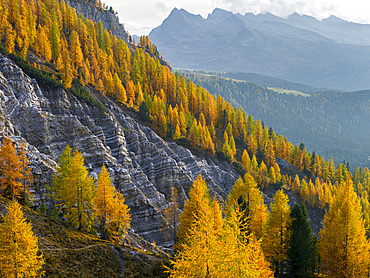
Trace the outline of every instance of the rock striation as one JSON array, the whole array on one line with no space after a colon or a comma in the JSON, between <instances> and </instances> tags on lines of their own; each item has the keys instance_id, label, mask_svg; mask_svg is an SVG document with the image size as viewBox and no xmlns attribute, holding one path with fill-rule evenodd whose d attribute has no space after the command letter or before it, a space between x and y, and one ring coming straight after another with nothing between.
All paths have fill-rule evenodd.
<instances>
[{"instance_id":1,"label":"rock striation","mask_svg":"<svg viewBox=\"0 0 370 278\"><path fill-rule=\"evenodd\" d=\"M162 220L162 209L167 205L172 187L177 189L182 205L186 199L193 180L200 174L204 176L209 188L211 195L223 200L235 182L237 174L229 164L198 157L188 150L173 143L165 141L149 128L139 124L118 106L103 96L98 96L107 109L107 114L79 99L61 88L50 90L41 89L35 80L26 75L19 67L6 57L0 54L0 137L9 136L17 143L25 143L32 166L35 181L31 187L33 195L32 206L37 207L43 202L51 206L45 195L45 186L49 184L57 165L58 158L67 144L83 153L86 165L92 176L96 178L102 165L105 164L117 189L123 193L132 215L132 227L135 232L149 241L154 241L159 244L165 244L165 239L159 231Z\"/></svg>"}]
</instances>

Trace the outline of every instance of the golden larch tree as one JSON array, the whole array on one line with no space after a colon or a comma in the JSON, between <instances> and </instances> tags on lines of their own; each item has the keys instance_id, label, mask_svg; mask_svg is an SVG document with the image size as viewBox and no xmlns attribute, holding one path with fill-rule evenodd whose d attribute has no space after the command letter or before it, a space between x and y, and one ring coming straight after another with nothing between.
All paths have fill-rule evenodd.
<instances>
[{"instance_id":1,"label":"golden larch tree","mask_svg":"<svg viewBox=\"0 0 370 278\"><path fill-rule=\"evenodd\" d=\"M273 265L276 275L280 275L282 278L283 270L283 263L287 258L287 251L289 246L289 242L291 233L289 229L289 226L291 222L290 209L288 196L282 190L278 190L274 197L274 202L270 206L270 214L265 227L264 234L263 249L267 258L268 258Z\"/></svg>"},{"instance_id":2,"label":"golden larch tree","mask_svg":"<svg viewBox=\"0 0 370 278\"><path fill-rule=\"evenodd\" d=\"M3 144L0 148L0 171L1 175L0 180L0 190L3 195L8 191L8 195L14 198L18 198L21 197L21 194L27 195L29 194L27 181L28 181L31 175L30 171L29 162L24 150L22 148L17 152L13 144L13 142L9 137L3 138Z\"/></svg>"},{"instance_id":3,"label":"golden larch tree","mask_svg":"<svg viewBox=\"0 0 370 278\"><path fill-rule=\"evenodd\" d=\"M93 229L95 209L94 204L96 196L96 190L93 179L89 174L87 169L84 165L84 159L82 154L77 150L72 153L72 149L67 145L59 159L59 163L56 174L53 175L51 187L48 188L52 192L51 197L60 203L57 204L62 207L65 213L64 215L71 224L79 229L85 228L89 230Z\"/></svg>"},{"instance_id":4,"label":"golden larch tree","mask_svg":"<svg viewBox=\"0 0 370 278\"><path fill-rule=\"evenodd\" d=\"M178 242L181 243L186 242L188 238L189 232L195 220L200 217L201 214L207 214L211 207L211 200L209 195L207 186L202 175L199 175L194 181L191 188L189 192L189 198L184 205L183 212L180 217L180 224L178 229L177 238Z\"/></svg>"},{"instance_id":5,"label":"golden larch tree","mask_svg":"<svg viewBox=\"0 0 370 278\"><path fill-rule=\"evenodd\" d=\"M360 201L353 188L353 184L349 174L346 181L342 182L338 191L334 198L333 203L324 217L323 224L323 228L320 232L319 237L319 249L321 260L321 270L330 277L340 278L349 277L357 278L364 277L368 277L368 271L367 267L369 264L369 247L366 239L364 222L361 209Z\"/></svg>"},{"instance_id":6,"label":"golden larch tree","mask_svg":"<svg viewBox=\"0 0 370 278\"><path fill-rule=\"evenodd\" d=\"M38 277L41 273L44 262L42 254L38 255L38 238L33 233L31 224L26 222L26 220L23 215L21 208L17 201L13 200L6 206L7 214L3 217L3 221L0 225L0 276L5 277Z\"/></svg>"}]
</instances>

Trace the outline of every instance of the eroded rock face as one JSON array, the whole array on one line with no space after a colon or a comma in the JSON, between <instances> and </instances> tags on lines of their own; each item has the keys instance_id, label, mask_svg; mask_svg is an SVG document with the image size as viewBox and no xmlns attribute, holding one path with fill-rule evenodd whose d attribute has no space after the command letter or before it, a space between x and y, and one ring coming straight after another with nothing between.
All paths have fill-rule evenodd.
<instances>
[{"instance_id":1,"label":"eroded rock face","mask_svg":"<svg viewBox=\"0 0 370 278\"><path fill-rule=\"evenodd\" d=\"M84 0L67 0L64 2L76 10L78 15L81 14L86 18L91 19L92 21L97 23L100 20L104 28L112 32L112 34L123 40L128 43L129 38L128 34L125 30L124 25L119 23L119 19L114 13L107 11L101 11L96 8L93 4Z\"/></svg>"},{"instance_id":2,"label":"eroded rock face","mask_svg":"<svg viewBox=\"0 0 370 278\"><path fill-rule=\"evenodd\" d=\"M108 111L107 115L90 105L61 89L46 91L40 88L35 80L29 77L9 59L0 54L0 137L9 136L17 143L24 142L28 151L36 182L31 187L33 194L32 206L36 207L44 202L50 205L44 194L46 185L50 184L51 176L55 169L59 157L66 144L82 152L85 158L85 163L92 175L97 178L101 166L105 164L117 189L122 192L132 213L132 229L149 241L155 241L159 244L164 243L164 237L159 231L161 224L161 211L167 204L172 188L176 187L182 204L186 199L193 180L200 174L204 176L212 196L216 196L220 200L224 199L238 176L229 164L210 161L197 157L188 150L163 140L149 128L138 124L135 120L125 115L122 109L106 98L101 97Z\"/></svg>"}]
</instances>

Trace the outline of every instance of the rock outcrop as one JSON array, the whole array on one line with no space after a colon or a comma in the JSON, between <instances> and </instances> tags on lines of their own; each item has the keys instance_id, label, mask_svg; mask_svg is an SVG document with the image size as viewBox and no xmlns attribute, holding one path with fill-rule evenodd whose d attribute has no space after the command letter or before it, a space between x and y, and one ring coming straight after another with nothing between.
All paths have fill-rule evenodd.
<instances>
[{"instance_id":1,"label":"rock outcrop","mask_svg":"<svg viewBox=\"0 0 370 278\"><path fill-rule=\"evenodd\" d=\"M49 184L60 154L67 144L83 153L86 165L93 176L97 177L102 165L106 164L116 188L122 192L131 211L132 217L132 228L139 235L143 236L146 240L164 244L165 240L159 230L162 221L161 211L166 205L173 187L177 189L182 204L186 198L193 180L201 173L205 178L211 194L221 200L224 199L237 178L237 174L229 164L197 157L188 150L173 143L166 142L149 128L139 124L119 107L103 96L98 96L108 110L106 114L62 89L44 90L38 86L37 82L25 74L19 67L6 57L0 54L0 137L10 136L16 143L25 142L32 165L35 182L31 187L33 195L32 206L37 207L43 202L51 205L45 196L45 186Z\"/></svg>"},{"instance_id":2,"label":"rock outcrop","mask_svg":"<svg viewBox=\"0 0 370 278\"><path fill-rule=\"evenodd\" d=\"M93 4L85 0L65 0L66 3L77 11L77 14L81 14L85 17L97 23L97 22L101 21L103 27L112 32L112 34L124 40L127 44L129 40L129 36L125 29L124 25L119 23L119 19L117 15L113 12L102 10L97 9Z\"/></svg>"}]
</instances>

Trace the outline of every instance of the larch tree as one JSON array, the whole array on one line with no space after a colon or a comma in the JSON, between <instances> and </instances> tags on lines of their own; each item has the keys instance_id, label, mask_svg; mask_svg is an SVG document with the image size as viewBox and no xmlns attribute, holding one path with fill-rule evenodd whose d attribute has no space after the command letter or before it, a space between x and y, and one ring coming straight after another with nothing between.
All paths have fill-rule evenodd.
<instances>
[{"instance_id":1,"label":"larch tree","mask_svg":"<svg viewBox=\"0 0 370 278\"><path fill-rule=\"evenodd\" d=\"M107 229L110 240L123 244L123 240L128 231L130 227L131 221L130 209L128 207L124 202L126 202L121 192L116 192L115 196L112 203L112 207L110 213L110 218L106 225L107 225Z\"/></svg>"},{"instance_id":2,"label":"larch tree","mask_svg":"<svg viewBox=\"0 0 370 278\"><path fill-rule=\"evenodd\" d=\"M41 273L44 260L42 254L38 255L38 238L33 233L31 224L26 222L26 220L23 215L21 208L17 201L13 200L6 206L7 214L3 216L2 223L0 223L0 277L38 277Z\"/></svg>"},{"instance_id":3,"label":"larch tree","mask_svg":"<svg viewBox=\"0 0 370 278\"><path fill-rule=\"evenodd\" d=\"M215 259L215 269L218 277L273 277L273 274L266 260L261 248L260 243L253 235L248 234L248 223L245 222L245 217L244 208L243 208L237 204L234 206L229 206L226 214L225 221L221 234L218 240Z\"/></svg>"},{"instance_id":4,"label":"larch tree","mask_svg":"<svg viewBox=\"0 0 370 278\"><path fill-rule=\"evenodd\" d=\"M248 152L245 150L244 149L242 156L242 164L243 170L248 171L249 171L251 162Z\"/></svg>"},{"instance_id":5,"label":"larch tree","mask_svg":"<svg viewBox=\"0 0 370 278\"><path fill-rule=\"evenodd\" d=\"M189 192L189 198L184 205L183 212L180 217L180 224L178 230L177 237L177 241L182 244L188 240L189 232L192 227L195 220L200 217L201 214L207 214L211 209L211 200L209 195L207 186L202 175L199 175L194 181L191 188Z\"/></svg>"},{"instance_id":6,"label":"larch tree","mask_svg":"<svg viewBox=\"0 0 370 278\"><path fill-rule=\"evenodd\" d=\"M209 207L208 209L198 210L196 215L192 215L192 221L190 227L186 230L187 240L178 244L178 248L179 252L175 255L174 260L171 261L173 265L171 270L169 268L170 277L176 278L181 277L223 277L217 268L217 263L219 244L218 240L219 235L214 226L215 218L222 218L221 210L218 210L218 217L214 214L214 210ZM183 223L180 222L180 228Z\"/></svg>"},{"instance_id":7,"label":"larch tree","mask_svg":"<svg viewBox=\"0 0 370 278\"><path fill-rule=\"evenodd\" d=\"M96 204L96 211L97 221L99 225L99 229L101 233L101 237L104 239L107 239L107 221L109 221L113 203L113 200L115 196L115 189L111 182L110 176L104 164L99 174L97 182L97 196L95 206Z\"/></svg>"},{"instance_id":8,"label":"larch tree","mask_svg":"<svg viewBox=\"0 0 370 278\"><path fill-rule=\"evenodd\" d=\"M323 224L323 228L320 232L319 237L319 249L321 261L321 271L331 277L341 278L348 277L359 278L368 276L368 271L367 267L369 264L369 247L366 239L364 222L362 215L360 201L353 188L353 184L349 174L346 181L342 182L334 198L333 203L324 217Z\"/></svg>"},{"instance_id":9,"label":"larch tree","mask_svg":"<svg viewBox=\"0 0 370 278\"><path fill-rule=\"evenodd\" d=\"M20 198L22 194L24 194L23 199L29 193L28 188L28 181L31 176L28 158L25 153L24 148L22 148L18 151L14 148L13 141L8 137L3 138L3 144L0 148L0 171L1 175L0 180L0 190L3 195L7 195L13 198Z\"/></svg>"},{"instance_id":10,"label":"larch tree","mask_svg":"<svg viewBox=\"0 0 370 278\"><path fill-rule=\"evenodd\" d=\"M227 198L227 203L228 207L233 207L237 206L239 211L243 215L246 226L249 232L248 235L251 233L259 240L262 236L263 228L267 220L267 208L263 201L262 193L260 191L257 187L257 184L252 176L248 172L244 177L244 181L240 178L238 179Z\"/></svg>"},{"instance_id":11,"label":"larch tree","mask_svg":"<svg viewBox=\"0 0 370 278\"><path fill-rule=\"evenodd\" d=\"M93 179L89 174L87 169L84 165L84 159L82 154L77 150L72 153L72 149L67 145L59 159L58 167L56 172L53 176L51 185L48 189L52 192L51 197L59 203L58 205L62 207L65 213L64 215L71 224L80 230L84 228L89 229L87 230L93 229L95 211L94 204L96 196L96 190Z\"/></svg>"},{"instance_id":12,"label":"larch tree","mask_svg":"<svg viewBox=\"0 0 370 278\"><path fill-rule=\"evenodd\" d=\"M284 272L283 265L287 258L287 253L289 245L291 232L289 228L291 223L290 208L288 202L289 200L287 195L282 190L278 190L274 197L274 202L270 206L270 214L265 227L263 247L266 257L270 260L273 265L275 272L276 276L282 277Z\"/></svg>"}]
</instances>

